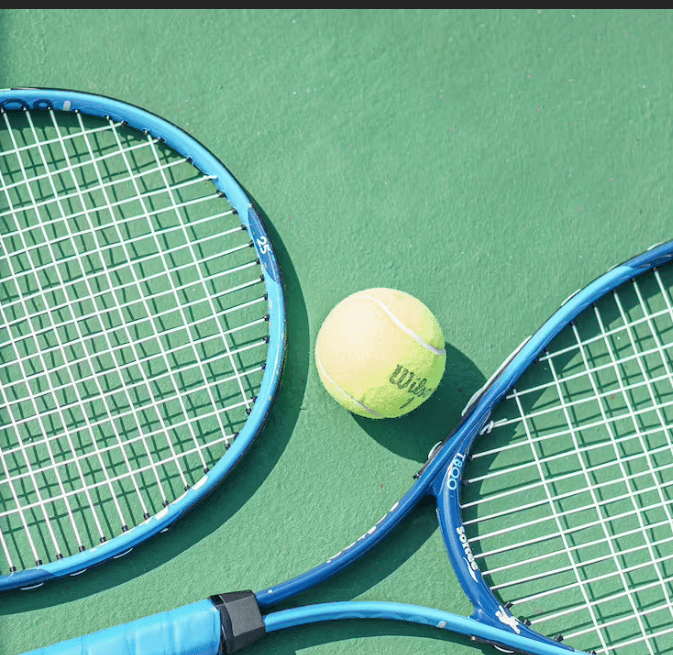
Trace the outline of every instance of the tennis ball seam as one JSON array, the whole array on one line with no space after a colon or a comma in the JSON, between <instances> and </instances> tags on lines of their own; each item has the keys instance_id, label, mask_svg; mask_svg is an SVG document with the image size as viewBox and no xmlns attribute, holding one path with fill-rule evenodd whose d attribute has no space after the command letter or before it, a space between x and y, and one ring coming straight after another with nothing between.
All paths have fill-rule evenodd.
<instances>
[{"instance_id":1,"label":"tennis ball seam","mask_svg":"<svg viewBox=\"0 0 673 655\"><path fill-rule=\"evenodd\" d=\"M436 355L441 356L446 354L445 349L436 347L428 343L420 336L403 323L385 304L375 297L367 295L362 295L359 297L375 302L388 316L395 325L409 336L425 349Z\"/></svg>"},{"instance_id":2,"label":"tennis ball seam","mask_svg":"<svg viewBox=\"0 0 673 655\"><path fill-rule=\"evenodd\" d=\"M373 416L380 418L385 418L383 415L368 407L364 404L354 398L346 392L336 383L323 366L319 358L316 355L316 362L322 375L329 380L333 387L339 391L344 397L363 409L365 411Z\"/></svg>"}]
</instances>

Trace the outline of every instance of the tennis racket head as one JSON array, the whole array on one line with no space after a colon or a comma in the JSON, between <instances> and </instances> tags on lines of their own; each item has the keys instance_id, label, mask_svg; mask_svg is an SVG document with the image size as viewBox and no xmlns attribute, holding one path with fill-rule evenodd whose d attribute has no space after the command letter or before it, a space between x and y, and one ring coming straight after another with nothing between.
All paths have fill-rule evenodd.
<instances>
[{"instance_id":1,"label":"tennis racket head","mask_svg":"<svg viewBox=\"0 0 673 655\"><path fill-rule=\"evenodd\" d=\"M250 198L230 173L206 148L173 124L137 107L105 97L63 90L13 89L0 91L0 560L0 589L31 586L81 570L124 552L170 525L214 487L237 462L260 431L277 390L285 352L285 305L280 271L270 239Z\"/></svg>"},{"instance_id":2,"label":"tennis racket head","mask_svg":"<svg viewBox=\"0 0 673 655\"><path fill-rule=\"evenodd\" d=\"M656 247L607 273L570 299L499 371L466 411L463 422L423 470L437 499L442 532L452 564L481 624L494 628L492 641L507 652L514 652L504 635L522 635L536 642L543 653L563 653L565 648L589 652L636 655L673 653L673 444L671 412L673 405L673 267L673 242Z\"/></svg>"}]
</instances>

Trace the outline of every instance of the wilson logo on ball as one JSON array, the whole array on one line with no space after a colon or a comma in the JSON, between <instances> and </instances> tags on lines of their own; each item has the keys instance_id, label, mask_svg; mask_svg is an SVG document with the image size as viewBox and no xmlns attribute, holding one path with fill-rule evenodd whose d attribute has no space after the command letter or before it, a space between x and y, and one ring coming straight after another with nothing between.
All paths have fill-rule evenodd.
<instances>
[{"instance_id":1,"label":"wilson logo on ball","mask_svg":"<svg viewBox=\"0 0 673 655\"><path fill-rule=\"evenodd\" d=\"M427 378L423 378L419 379L414 372L401 365L397 365L394 371L389 378L389 382L393 385L397 386L400 390L405 390L416 397L427 398L435 389L427 387Z\"/></svg>"}]
</instances>

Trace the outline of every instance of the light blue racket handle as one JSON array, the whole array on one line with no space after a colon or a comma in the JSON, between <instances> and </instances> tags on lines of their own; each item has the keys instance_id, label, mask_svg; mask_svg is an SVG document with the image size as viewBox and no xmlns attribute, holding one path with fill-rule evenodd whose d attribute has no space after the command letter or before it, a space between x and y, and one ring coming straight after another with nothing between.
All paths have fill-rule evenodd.
<instances>
[{"instance_id":1,"label":"light blue racket handle","mask_svg":"<svg viewBox=\"0 0 673 655\"><path fill-rule=\"evenodd\" d=\"M36 650L24 655L216 655L220 651L221 637L220 613L209 599L177 609L158 614L119 626Z\"/></svg>"}]
</instances>

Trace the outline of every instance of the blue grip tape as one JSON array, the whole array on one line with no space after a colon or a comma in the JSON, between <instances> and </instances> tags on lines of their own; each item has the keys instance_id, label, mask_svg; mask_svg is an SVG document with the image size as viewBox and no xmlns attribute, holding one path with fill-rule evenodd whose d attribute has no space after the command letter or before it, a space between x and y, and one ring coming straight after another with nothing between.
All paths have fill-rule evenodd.
<instances>
[{"instance_id":1,"label":"blue grip tape","mask_svg":"<svg viewBox=\"0 0 673 655\"><path fill-rule=\"evenodd\" d=\"M220 649L221 631L220 615L211 601L206 600L174 610L158 614L119 626L112 627L98 632L26 653L25 655L217 655Z\"/></svg>"}]
</instances>

